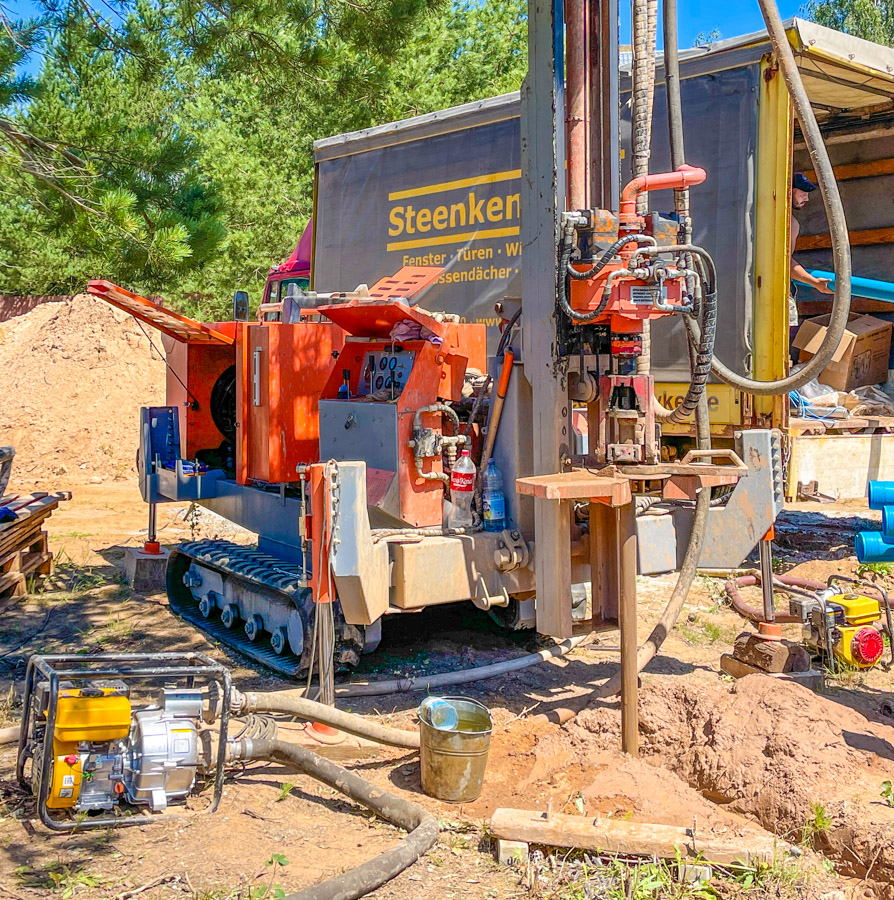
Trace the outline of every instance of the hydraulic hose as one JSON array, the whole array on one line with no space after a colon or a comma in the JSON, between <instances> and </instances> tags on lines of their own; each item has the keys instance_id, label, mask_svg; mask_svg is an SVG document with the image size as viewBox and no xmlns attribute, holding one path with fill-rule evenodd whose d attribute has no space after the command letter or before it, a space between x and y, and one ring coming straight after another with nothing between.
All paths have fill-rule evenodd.
<instances>
[{"instance_id":1,"label":"hydraulic hose","mask_svg":"<svg viewBox=\"0 0 894 900\"><path fill-rule=\"evenodd\" d=\"M804 136L823 201L830 230L836 284L827 334L816 353L799 372L774 381L764 382L738 375L715 358L712 367L714 374L726 384L753 395L766 396L784 394L800 388L820 374L838 349L848 321L851 299L851 263L849 237L844 211L834 174L820 129L805 90L778 10L773 0L758 0L768 31L769 37ZM698 340L698 325L691 320L687 320L690 339Z\"/></svg>"},{"instance_id":2,"label":"hydraulic hose","mask_svg":"<svg viewBox=\"0 0 894 900\"><path fill-rule=\"evenodd\" d=\"M588 636L577 636L540 651L498 663L469 669L429 676L417 676L376 682L348 684L336 689L336 695L349 697L368 696L378 696L388 694L430 690L465 684L521 670L554 658L561 658L584 641Z\"/></svg>"},{"instance_id":3,"label":"hydraulic hose","mask_svg":"<svg viewBox=\"0 0 894 900\"><path fill-rule=\"evenodd\" d=\"M242 693L234 691L233 714L238 715L254 712L282 713L325 724L354 735L366 738L375 742L397 747L416 750L421 746L418 732L400 730L381 725L362 716L351 714L301 696L296 692L289 691L275 692L250 692Z\"/></svg>"},{"instance_id":4,"label":"hydraulic hose","mask_svg":"<svg viewBox=\"0 0 894 900\"><path fill-rule=\"evenodd\" d=\"M439 831L437 820L423 808L414 803L375 786L361 777L302 747L279 740L247 739L236 742L235 758L246 760L266 760L280 763L294 770L308 775L376 813L384 819L408 832L407 836L396 846L348 871L324 882L285 896L283 900L355 900L377 889L411 866L437 842Z\"/></svg>"}]
</instances>

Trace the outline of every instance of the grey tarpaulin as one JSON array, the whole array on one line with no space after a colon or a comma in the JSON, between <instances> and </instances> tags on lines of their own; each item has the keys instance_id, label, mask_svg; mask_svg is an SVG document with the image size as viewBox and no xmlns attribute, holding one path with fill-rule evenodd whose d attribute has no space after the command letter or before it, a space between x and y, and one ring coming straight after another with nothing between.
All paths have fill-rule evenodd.
<instances>
[{"instance_id":1,"label":"grey tarpaulin","mask_svg":"<svg viewBox=\"0 0 894 900\"><path fill-rule=\"evenodd\" d=\"M442 265L446 270L440 281L426 291L420 302L429 309L459 313L469 320L491 325L493 342L497 337L495 303L507 295L520 297L520 137L517 95L511 95L483 115L477 103L441 115L433 129L431 116L411 120L376 136L374 129L356 134L364 152L350 152L355 145L350 140L334 146L323 141L316 145L318 197L317 204L314 282L319 290L347 290L397 272L403 265Z\"/></svg>"}]
</instances>

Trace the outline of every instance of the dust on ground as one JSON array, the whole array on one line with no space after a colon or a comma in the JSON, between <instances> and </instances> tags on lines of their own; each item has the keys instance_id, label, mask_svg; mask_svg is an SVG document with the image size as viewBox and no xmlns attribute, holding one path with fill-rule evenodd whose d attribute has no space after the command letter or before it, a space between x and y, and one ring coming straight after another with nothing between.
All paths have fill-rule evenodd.
<instances>
[{"instance_id":1,"label":"dust on ground","mask_svg":"<svg viewBox=\"0 0 894 900\"><path fill-rule=\"evenodd\" d=\"M894 723L885 713L892 696L889 672L845 673L818 696L796 686L756 676L735 684L720 674L718 660L745 625L723 602L721 579L699 577L678 626L642 677L642 759L620 755L618 704L597 701L564 728L538 717L597 684L617 670L617 633L600 634L561 660L466 686L461 691L492 708L495 724L485 788L476 802L453 807L421 793L418 756L386 747L355 753L319 747L375 784L418 802L439 817L443 830L439 843L425 858L374 895L381 898L613 897L608 888L596 893L543 877L532 887L531 871L502 870L494 863L485 824L494 809L504 806L668 824L748 838L767 831L804 848L801 861L781 863L770 872L716 880L712 888L723 897L891 897L894 883L894 814L882 794L894 768ZM0 651L0 725L14 720L24 658L31 652L201 650L228 665L241 688L273 690L292 686L218 645L172 614L163 595L135 595L122 578L123 549L146 540L146 511L132 477L138 407L163 400L163 368L129 318L88 297L69 304L48 304L3 325L0 359L16 381L0 399L0 442L18 446L12 490L75 488L48 523L57 570L44 591L5 611ZM13 779L14 752L0 752L0 897L108 900L150 886L136 896L150 900L253 900L313 884L394 846L402 834L319 783L276 766L235 766L228 772L220 811L205 816L209 787L191 798L185 818L137 828L53 836L35 820L33 800ZM505 634L484 614L471 608L449 607L388 619L379 651L363 659L357 675L375 677L455 669L512 658L545 645L533 633ZM870 513L854 505L831 508L802 505L787 513L778 531L779 568L811 579L855 572L852 531ZM159 508L159 538L168 545L196 536L248 540L250 536L204 509L195 517L184 504ZM341 704L394 725L413 729L419 694L401 694ZM639 578L640 638L645 638L670 595L676 576ZM744 589L747 602L760 603L759 589Z\"/></svg>"}]
</instances>

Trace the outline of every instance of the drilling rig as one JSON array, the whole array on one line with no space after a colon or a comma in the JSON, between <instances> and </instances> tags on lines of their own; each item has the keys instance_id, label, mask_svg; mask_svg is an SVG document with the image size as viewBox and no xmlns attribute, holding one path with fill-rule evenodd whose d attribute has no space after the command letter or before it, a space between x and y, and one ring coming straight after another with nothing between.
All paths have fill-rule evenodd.
<instances>
[{"instance_id":1,"label":"drilling rig","mask_svg":"<svg viewBox=\"0 0 894 900\"><path fill-rule=\"evenodd\" d=\"M750 471L732 449L711 449L705 387L710 377L733 378L755 394L786 393L804 374L767 385L728 374L712 355L718 312L716 269L708 251L693 244L689 197L711 174L685 163L676 51L675 2L665 2L665 61L672 171L648 173L648 153L636 156L633 180L620 187L617 4L608 0L529 4L529 74L522 92L522 298L502 304L504 331L495 355L487 356L484 328L425 307L425 289L443 274L439 267L408 268L352 291L297 291L279 304L263 304L257 319L201 324L107 282L92 281L87 290L163 331L168 365L167 405L142 411L139 458L140 490L150 506L149 550L155 549L154 509L159 502L194 501L258 534L257 547L199 540L176 547L168 563L167 588L173 609L220 640L290 678L320 676L321 698L332 702L332 675L378 645L383 618L446 603L471 602L506 623L563 639L576 633L621 628L621 673L606 690L621 691L623 749L636 753L637 671L653 656L675 621L694 576L713 490L733 485ZM669 606L643 648L637 642L635 515L638 497L696 504L691 538ZM493 457L504 474L510 513L503 532L447 527L450 469L462 449L469 449L480 469ZM684 321L689 338L691 383L681 407L671 412L657 405L649 365L649 323L672 315ZM654 37L647 28L654 0L635 2L634 139L641 148L650 110L636 84L654 64ZM661 423L695 417L698 447L676 463L661 460ZM791 51L774 9L761 0L773 44L811 149L817 138L789 76ZM841 250L840 222L832 222L840 270L833 316L844 328L848 303L846 246ZM662 217L649 209L648 194L673 190L673 213ZM811 369L821 368L837 347L836 323ZM589 426L585 447L572 425L574 414L585 413ZM835 195L834 179L821 179L825 194ZM583 584L590 584L589 602L577 602Z\"/></svg>"}]
</instances>

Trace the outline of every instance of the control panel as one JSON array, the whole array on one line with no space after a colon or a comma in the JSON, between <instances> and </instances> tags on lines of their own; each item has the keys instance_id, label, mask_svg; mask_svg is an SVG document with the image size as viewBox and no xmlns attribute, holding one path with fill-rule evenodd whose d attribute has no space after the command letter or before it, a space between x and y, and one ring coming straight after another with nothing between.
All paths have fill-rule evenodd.
<instances>
[{"instance_id":1,"label":"control panel","mask_svg":"<svg viewBox=\"0 0 894 900\"><path fill-rule=\"evenodd\" d=\"M384 350L369 351L366 355L361 372L357 395L363 397L377 395L375 399L389 400L397 398L403 390L411 373L416 353L395 347Z\"/></svg>"}]
</instances>

